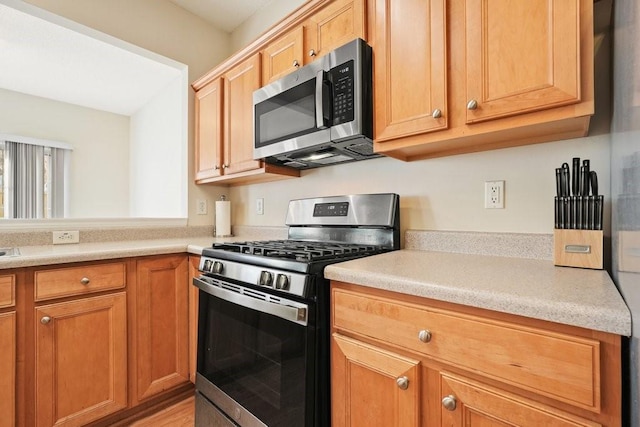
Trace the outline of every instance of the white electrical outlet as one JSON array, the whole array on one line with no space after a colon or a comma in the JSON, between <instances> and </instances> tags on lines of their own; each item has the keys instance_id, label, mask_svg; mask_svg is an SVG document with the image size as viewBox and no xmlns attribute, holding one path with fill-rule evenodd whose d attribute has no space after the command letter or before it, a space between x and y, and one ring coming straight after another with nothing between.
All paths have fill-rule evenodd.
<instances>
[{"instance_id":1,"label":"white electrical outlet","mask_svg":"<svg viewBox=\"0 0 640 427\"><path fill-rule=\"evenodd\" d=\"M256 201L256 214L259 215L264 215L264 199L262 198L257 198Z\"/></svg>"},{"instance_id":2,"label":"white electrical outlet","mask_svg":"<svg viewBox=\"0 0 640 427\"><path fill-rule=\"evenodd\" d=\"M206 215L207 213L207 200L202 199L198 199L200 200L197 200L197 215Z\"/></svg>"},{"instance_id":3,"label":"white electrical outlet","mask_svg":"<svg viewBox=\"0 0 640 427\"><path fill-rule=\"evenodd\" d=\"M504 195L505 181L485 181L485 208L490 209L504 209Z\"/></svg>"},{"instance_id":4,"label":"white electrical outlet","mask_svg":"<svg viewBox=\"0 0 640 427\"><path fill-rule=\"evenodd\" d=\"M53 245L60 244L72 244L79 243L79 231L52 231L53 239Z\"/></svg>"}]
</instances>

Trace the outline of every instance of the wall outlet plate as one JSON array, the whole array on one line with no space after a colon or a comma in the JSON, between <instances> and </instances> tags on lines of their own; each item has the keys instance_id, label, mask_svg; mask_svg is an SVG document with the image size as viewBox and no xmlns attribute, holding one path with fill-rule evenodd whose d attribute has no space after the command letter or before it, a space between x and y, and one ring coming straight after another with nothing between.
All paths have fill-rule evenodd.
<instances>
[{"instance_id":1,"label":"wall outlet plate","mask_svg":"<svg viewBox=\"0 0 640 427\"><path fill-rule=\"evenodd\" d=\"M504 187L505 181L485 181L485 209L504 209Z\"/></svg>"},{"instance_id":2,"label":"wall outlet plate","mask_svg":"<svg viewBox=\"0 0 640 427\"><path fill-rule=\"evenodd\" d=\"M198 200L197 201L197 215L206 215L208 210L207 201L206 199L200 199Z\"/></svg>"},{"instance_id":3,"label":"wall outlet plate","mask_svg":"<svg viewBox=\"0 0 640 427\"><path fill-rule=\"evenodd\" d=\"M264 199L262 198L257 198L256 201L256 214L259 215L264 215Z\"/></svg>"},{"instance_id":4,"label":"wall outlet plate","mask_svg":"<svg viewBox=\"0 0 640 427\"><path fill-rule=\"evenodd\" d=\"M79 243L79 231L52 231L53 241L53 245L60 244L75 244Z\"/></svg>"}]
</instances>

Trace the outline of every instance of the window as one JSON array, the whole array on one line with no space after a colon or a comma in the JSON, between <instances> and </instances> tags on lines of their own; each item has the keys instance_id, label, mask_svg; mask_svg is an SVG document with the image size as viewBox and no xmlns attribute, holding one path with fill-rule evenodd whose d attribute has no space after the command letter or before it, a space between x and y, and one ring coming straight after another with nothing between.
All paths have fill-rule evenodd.
<instances>
[{"instance_id":1,"label":"window","mask_svg":"<svg viewBox=\"0 0 640 427\"><path fill-rule=\"evenodd\" d=\"M51 141L44 141L15 136L0 139L0 217L5 218L33 219L40 218L63 218L65 213L65 178L69 155L71 151L68 145Z\"/></svg>"}]
</instances>

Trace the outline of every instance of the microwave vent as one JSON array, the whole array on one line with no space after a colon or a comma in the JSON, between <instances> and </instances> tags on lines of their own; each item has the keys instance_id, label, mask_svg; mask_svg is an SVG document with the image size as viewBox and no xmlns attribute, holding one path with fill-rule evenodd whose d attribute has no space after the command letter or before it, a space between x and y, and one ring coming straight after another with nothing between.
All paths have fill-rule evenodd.
<instances>
[{"instance_id":1,"label":"microwave vent","mask_svg":"<svg viewBox=\"0 0 640 427\"><path fill-rule=\"evenodd\" d=\"M374 155L373 147L371 143L362 142L364 143L355 144L345 147L348 150L355 153L359 154L363 156L369 156Z\"/></svg>"}]
</instances>

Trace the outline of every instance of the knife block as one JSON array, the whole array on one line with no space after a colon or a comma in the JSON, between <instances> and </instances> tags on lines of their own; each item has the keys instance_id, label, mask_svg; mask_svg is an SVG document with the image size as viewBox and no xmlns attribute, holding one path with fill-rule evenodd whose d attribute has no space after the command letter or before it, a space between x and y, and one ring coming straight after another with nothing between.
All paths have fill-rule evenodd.
<instances>
[{"instance_id":1,"label":"knife block","mask_svg":"<svg viewBox=\"0 0 640 427\"><path fill-rule=\"evenodd\" d=\"M564 266L594 269L603 269L603 230L598 230L554 229L554 264L558 266Z\"/></svg>"}]
</instances>

